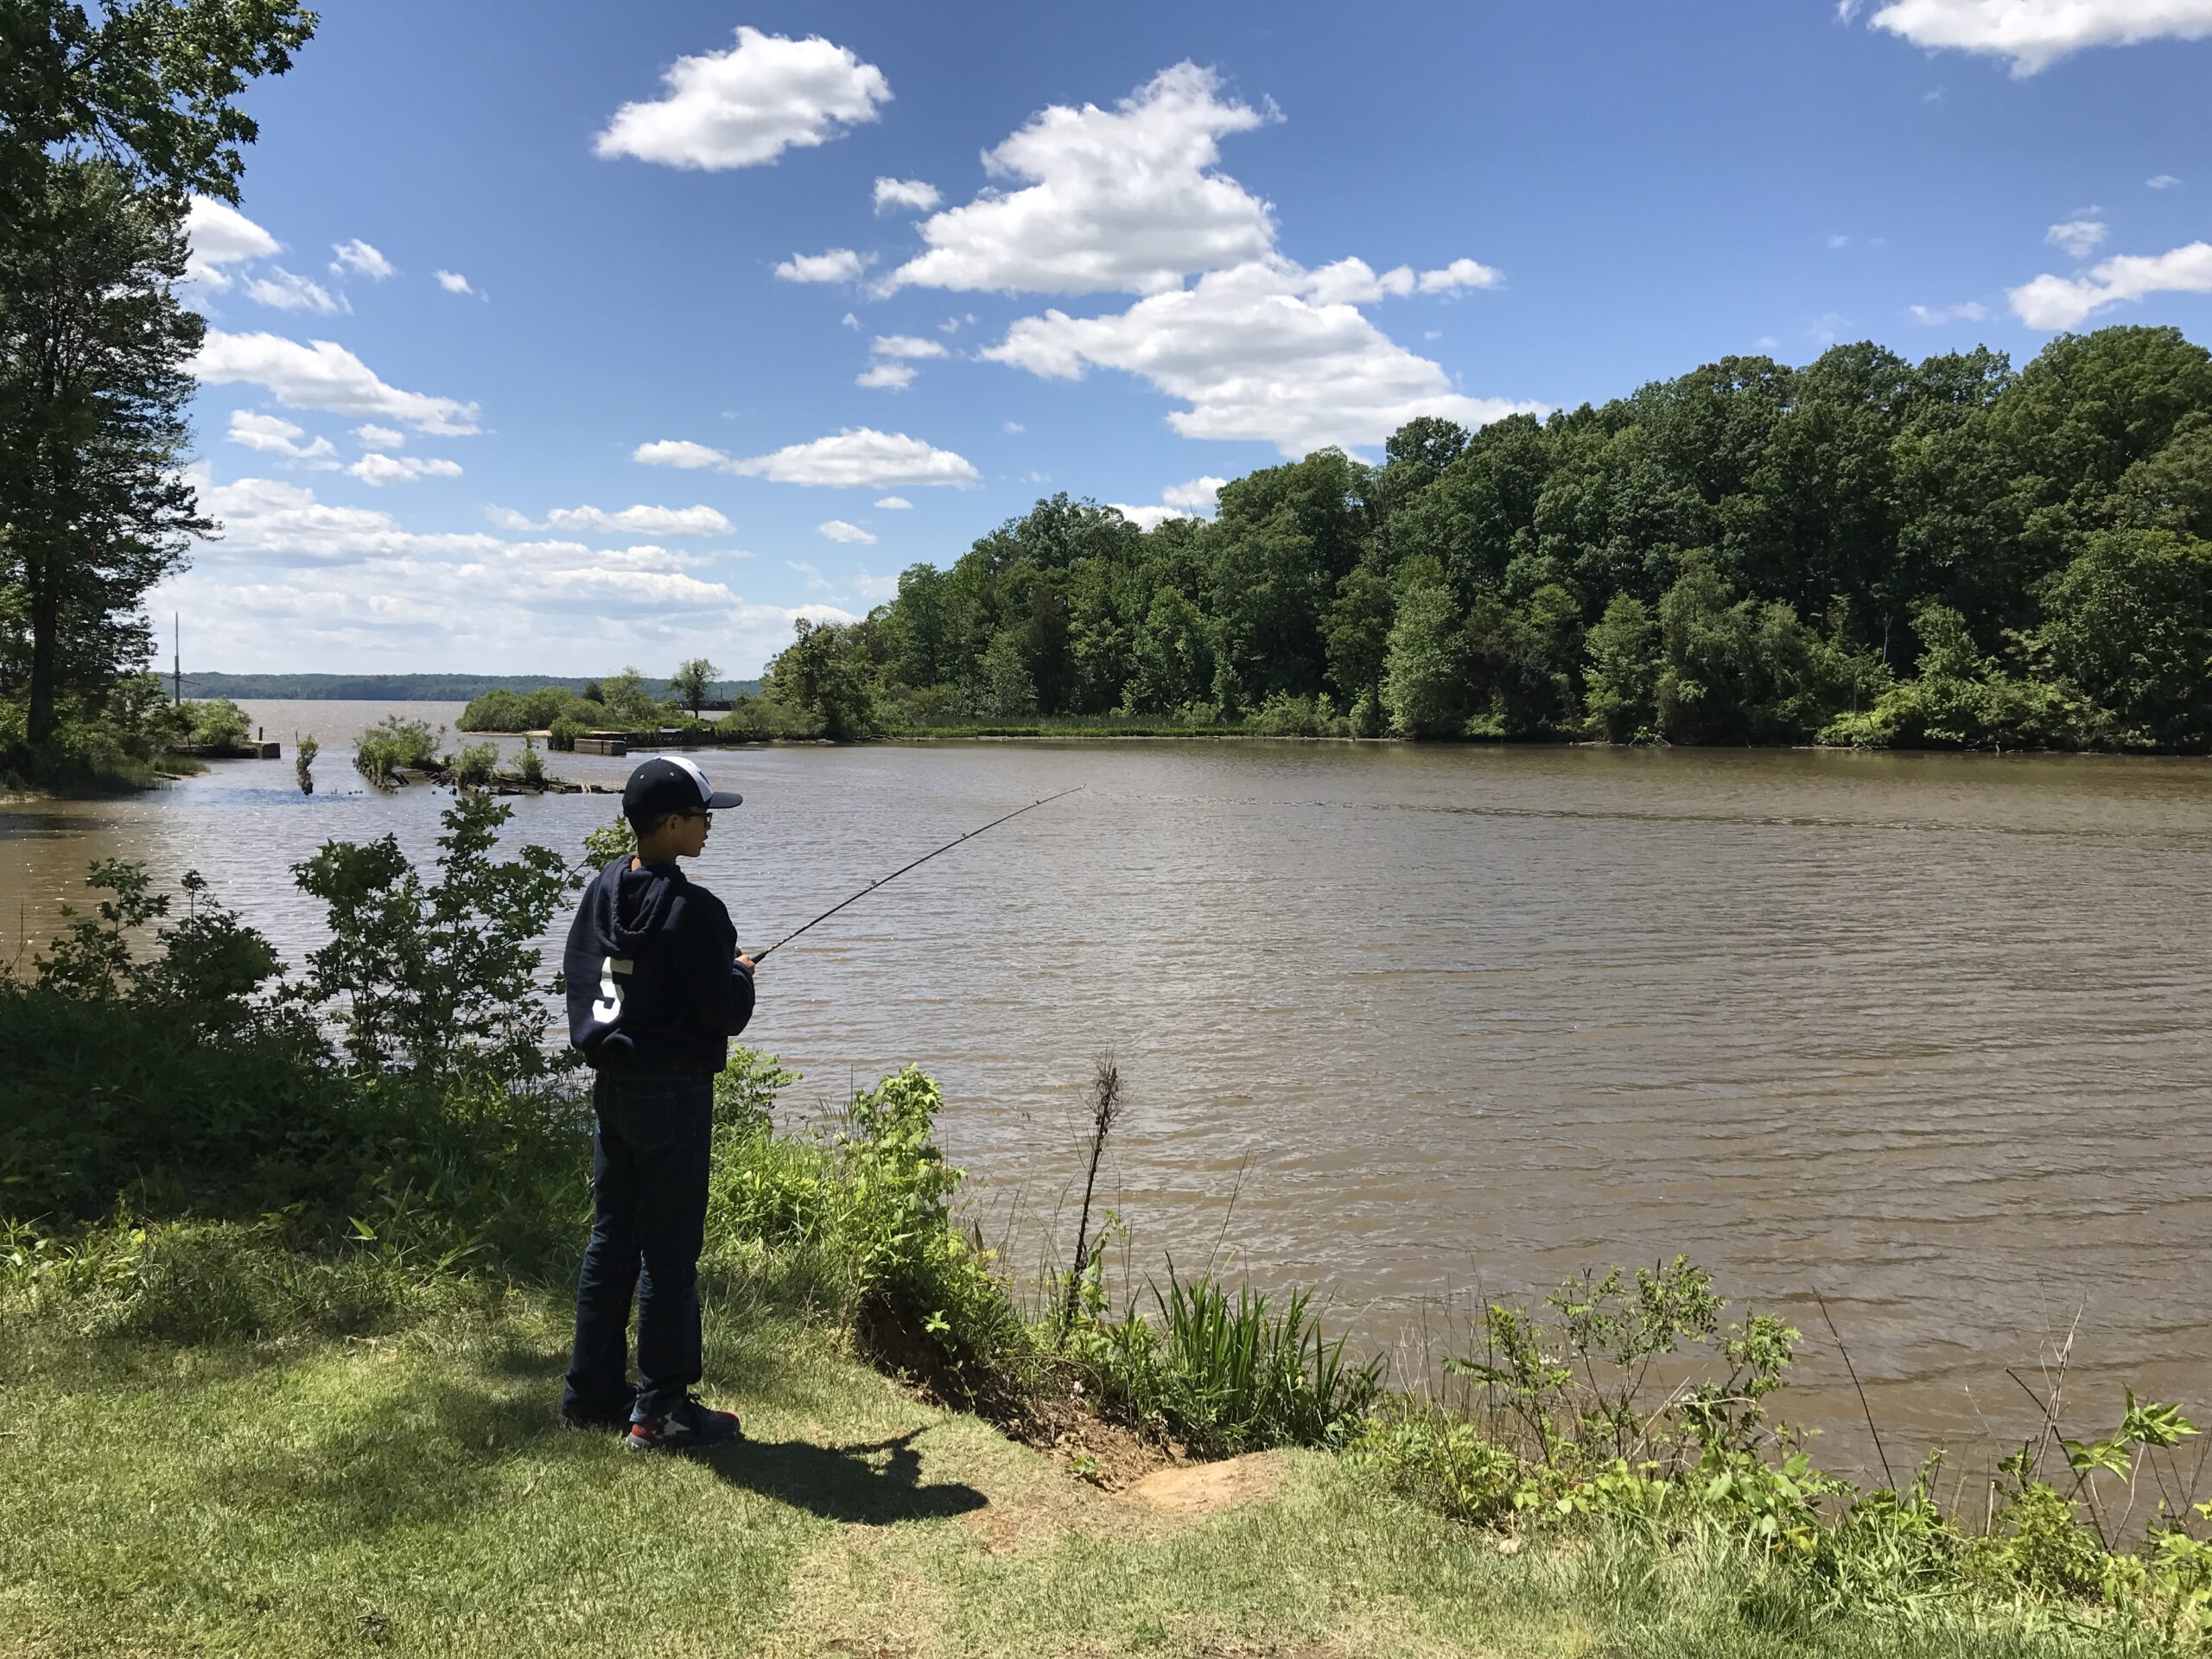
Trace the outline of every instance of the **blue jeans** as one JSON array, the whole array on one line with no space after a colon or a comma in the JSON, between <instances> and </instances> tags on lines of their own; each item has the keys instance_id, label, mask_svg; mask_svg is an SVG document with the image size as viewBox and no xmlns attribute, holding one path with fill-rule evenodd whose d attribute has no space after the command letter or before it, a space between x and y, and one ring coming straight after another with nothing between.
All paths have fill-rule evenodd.
<instances>
[{"instance_id":1,"label":"blue jeans","mask_svg":"<svg viewBox=\"0 0 2212 1659\"><path fill-rule=\"evenodd\" d=\"M577 1285L575 1335L563 1402L569 1410L613 1413L627 1402L626 1336L633 1288L639 1303L637 1355L641 1382L632 1414L636 1419L659 1419L678 1404L702 1376L702 1334L696 1275L707 1206L712 1117L712 1080L600 1075L594 1082L594 1219Z\"/></svg>"}]
</instances>

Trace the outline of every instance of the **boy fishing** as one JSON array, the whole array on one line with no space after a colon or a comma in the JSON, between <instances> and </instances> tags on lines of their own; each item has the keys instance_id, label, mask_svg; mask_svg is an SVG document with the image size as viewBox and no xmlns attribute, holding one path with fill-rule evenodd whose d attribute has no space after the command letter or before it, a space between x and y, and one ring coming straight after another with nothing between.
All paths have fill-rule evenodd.
<instances>
[{"instance_id":1,"label":"boy fishing","mask_svg":"<svg viewBox=\"0 0 2212 1659\"><path fill-rule=\"evenodd\" d=\"M724 904L684 876L677 861L702 853L715 810L741 805L740 794L716 791L692 761L672 756L649 759L632 770L621 810L636 834L637 851L610 862L586 888L568 938L563 960L571 1040L594 1071L594 1217L577 1287L575 1336L560 1415L569 1427L626 1427L626 1445L637 1451L718 1446L739 1436L738 1415L704 1406L692 1391L703 1375L696 1273L708 1198L713 1080L727 1063L729 1039L744 1030L754 1007L753 961L741 952ZM627 1382L627 1329L633 1287L638 1300L638 1384Z\"/></svg>"}]
</instances>

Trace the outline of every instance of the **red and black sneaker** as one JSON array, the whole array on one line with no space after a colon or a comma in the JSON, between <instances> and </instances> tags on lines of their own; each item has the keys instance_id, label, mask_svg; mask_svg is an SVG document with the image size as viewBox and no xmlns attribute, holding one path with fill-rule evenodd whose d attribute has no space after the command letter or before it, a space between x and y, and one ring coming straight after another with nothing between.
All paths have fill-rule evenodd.
<instances>
[{"instance_id":1,"label":"red and black sneaker","mask_svg":"<svg viewBox=\"0 0 2212 1659\"><path fill-rule=\"evenodd\" d=\"M741 1438L741 1426L737 1414L706 1408L695 1395L688 1395L663 1418L632 1419L624 1445L634 1451L700 1449L726 1444Z\"/></svg>"}]
</instances>

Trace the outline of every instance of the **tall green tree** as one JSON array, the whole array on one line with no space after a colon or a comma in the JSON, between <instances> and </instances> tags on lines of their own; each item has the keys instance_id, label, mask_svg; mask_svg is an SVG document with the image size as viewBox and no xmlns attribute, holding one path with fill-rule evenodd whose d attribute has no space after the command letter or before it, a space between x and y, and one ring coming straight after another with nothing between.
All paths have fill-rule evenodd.
<instances>
[{"instance_id":1,"label":"tall green tree","mask_svg":"<svg viewBox=\"0 0 2212 1659\"><path fill-rule=\"evenodd\" d=\"M1387 645L1382 696L1392 729L1403 737L1429 737L1457 734L1465 718L1466 683L1462 658L1461 618L1451 591L1431 565L1419 574L1411 573L1399 596Z\"/></svg>"},{"instance_id":2,"label":"tall green tree","mask_svg":"<svg viewBox=\"0 0 2212 1659\"><path fill-rule=\"evenodd\" d=\"M174 300L186 252L181 224L188 192L236 200L243 147L257 131L235 99L255 77L284 71L315 28L315 15L289 0L0 0L0 671L24 702L24 733L35 747L52 734L63 696L79 688L94 696L143 658L146 636L135 608L144 590L180 562L189 535L207 527L173 467L183 442L184 365L199 342L200 325Z\"/></svg>"},{"instance_id":3,"label":"tall green tree","mask_svg":"<svg viewBox=\"0 0 2212 1659\"><path fill-rule=\"evenodd\" d=\"M803 617L794 621L795 640L772 661L763 679L763 695L817 723L823 734L838 741L869 735L877 729L876 692L881 670L871 624L819 624Z\"/></svg>"},{"instance_id":4,"label":"tall green tree","mask_svg":"<svg viewBox=\"0 0 2212 1659\"><path fill-rule=\"evenodd\" d=\"M177 469L189 437L184 414L194 387L186 366L204 334L204 322L174 295L188 253L175 198L134 190L124 171L105 160L79 156L54 162L0 268L0 569L20 596L3 647L10 688L25 697L28 740L36 747L52 734L60 698L72 692L93 693L144 659L149 642L139 604L147 589L182 563L190 536L210 529Z\"/></svg>"},{"instance_id":5,"label":"tall green tree","mask_svg":"<svg viewBox=\"0 0 2212 1659\"><path fill-rule=\"evenodd\" d=\"M671 694L696 717L719 676L719 670L707 658L688 659L680 664L670 682Z\"/></svg>"},{"instance_id":6,"label":"tall green tree","mask_svg":"<svg viewBox=\"0 0 2212 1659\"><path fill-rule=\"evenodd\" d=\"M2044 596L2050 615L2039 638L2055 668L2113 719L2116 741L2128 746L2201 751L2212 747L2212 542L2164 530L2100 531L2086 538L2082 553L2049 586Z\"/></svg>"},{"instance_id":7,"label":"tall green tree","mask_svg":"<svg viewBox=\"0 0 2212 1659\"><path fill-rule=\"evenodd\" d=\"M59 155L94 150L123 172L130 187L178 194L195 192L236 202L244 165L239 149L257 137L257 125L234 102L248 84L261 75L283 73L316 27L316 14L292 0L111 0L96 7L66 0L0 0L0 238L34 233L22 218L47 192L43 175Z\"/></svg>"}]
</instances>

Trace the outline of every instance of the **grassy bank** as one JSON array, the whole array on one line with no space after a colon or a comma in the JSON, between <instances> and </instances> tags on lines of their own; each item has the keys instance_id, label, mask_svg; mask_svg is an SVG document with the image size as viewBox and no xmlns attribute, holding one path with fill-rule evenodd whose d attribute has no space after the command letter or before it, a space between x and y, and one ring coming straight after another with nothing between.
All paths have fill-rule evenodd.
<instances>
[{"instance_id":1,"label":"grassy bank","mask_svg":"<svg viewBox=\"0 0 2212 1659\"><path fill-rule=\"evenodd\" d=\"M790 1314L721 1304L709 1323L709 1368L747 1421L747 1443L694 1461L642 1458L551 1423L566 1332L557 1297L518 1292L371 1337L156 1344L11 1326L0 1372L0 1653L27 1656L334 1653L739 1653L1640 1656L2046 1656L2159 1651L2140 1633L2069 1634L2048 1612L1835 1618L1741 1541L1696 1533L1659 1550L1632 1531L1595 1527L1507 1553L1499 1536L1452 1524L1325 1452L1287 1454L1266 1495L1207 1514L1179 1516L1093 1486L970 1416L934 1408L857 1361L836 1333Z\"/></svg>"}]
</instances>

